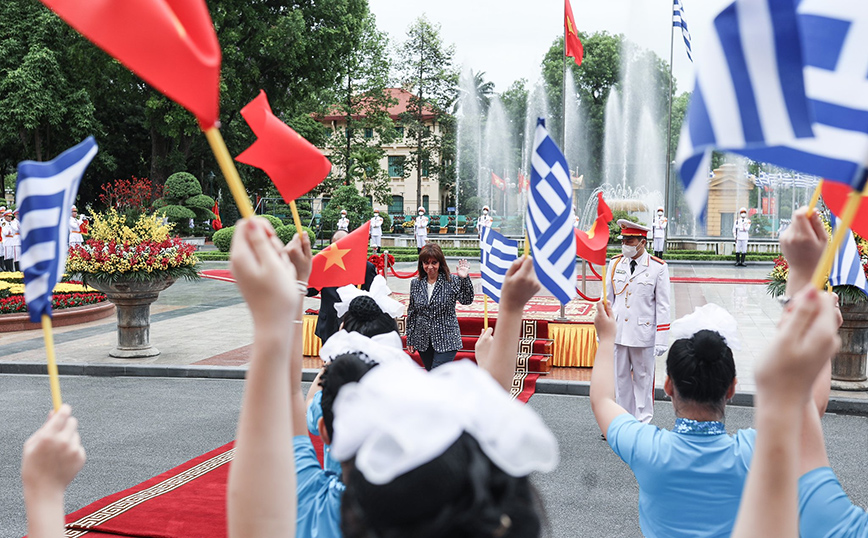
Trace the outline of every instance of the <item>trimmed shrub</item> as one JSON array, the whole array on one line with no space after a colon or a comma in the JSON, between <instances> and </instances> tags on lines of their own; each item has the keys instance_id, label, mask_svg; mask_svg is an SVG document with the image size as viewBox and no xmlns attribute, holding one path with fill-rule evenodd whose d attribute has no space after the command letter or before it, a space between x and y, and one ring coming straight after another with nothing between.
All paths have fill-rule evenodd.
<instances>
[{"instance_id":1,"label":"trimmed shrub","mask_svg":"<svg viewBox=\"0 0 868 538\"><path fill-rule=\"evenodd\" d=\"M212 238L214 245L222 252L228 252L231 247L232 238L234 233L234 226L228 226L230 227L225 227L215 232Z\"/></svg>"},{"instance_id":2,"label":"trimmed shrub","mask_svg":"<svg viewBox=\"0 0 868 538\"><path fill-rule=\"evenodd\" d=\"M275 230L280 227L283 226L283 222L278 218L272 215L258 215L258 217L263 218L269 221L272 226Z\"/></svg>"},{"instance_id":3,"label":"trimmed shrub","mask_svg":"<svg viewBox=\"0 0 868 538\"><path fill-rule=\"evenodd\" d=\"M193 210L179 205L167 205L158 209L158 213L164 214L164 215L177 224L187 224L180 221L197 217ZM176 233L181 231L176 229Z\"/></svg>"},{"instance_id":4,"label":"trimmed shrub","mask_svg":"<svg viewBox=\"0 0 868 538\"><path fill-rule=\"evenodd\" d=\"M185 200L188 198L202 194L201 186L197 178L193 175L187 172L177 172L168 177L165 183L164 199L173 200Z\"/></svg>"},{"instance_id":5,"label":"trimmed shrub","mask_svg":"<svg viewBox=\"0 0 868 538\"><path fill-rule=\"evenodd\" d=\"M210 213L214 205L214 199L208 196L203 194L199 194L184 200L184 205L190 208L197 208L205 210Z\"/></svg>"},{"instance_id":6,"label":"trimmed shrub","mask_svg":"<svg viewBox=\"0 0 868 538\"><path fill-rule=\"evenodd\" d=\"M278 237L284 244L287 244L297 232L296 226L292 224L288 224L279 227L275 230ZM302 228L308 235L312 245L315 240L315 234L310 228L303 226Z\"/></svg>"}]
</instances>

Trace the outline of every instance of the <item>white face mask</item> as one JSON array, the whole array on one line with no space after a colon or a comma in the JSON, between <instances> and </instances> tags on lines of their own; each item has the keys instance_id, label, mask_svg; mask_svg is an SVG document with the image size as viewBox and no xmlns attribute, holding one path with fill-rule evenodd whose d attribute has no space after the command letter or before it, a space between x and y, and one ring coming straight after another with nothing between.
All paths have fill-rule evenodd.
<instances>
[{"instance_id":1,"label":"white face mask","mask_svg":"<svg viewBox=\"0 0 868 538\"><path fill-rule=\"evenodd\" d=\"M662 218L664 213L662 212L658 212L657 215Z\"/></svg>"},{"instance_id":2,"label":"white face mask","mask_svg":"<svg viewBox=\"0 0 868 538\"><path fill-rule=\"evenodd\" d=\"M419 216L423 216L424 214L424 212L419 212L419 214L418 212Z\"/></svg>"},{"instance_id":3,"label":"white face mask","mask_svg":"<svg viewBox=\"0 0 868 538\"><path fill-rule=\"evenodd\" d=\"M488 210L484 210L482 211L483 215L487 215L489 213Z\"/></svg>"},{"instance_id":4,"label":"white face mask","mask_svg":"<svg viewBox=\"0 0 868 538\"><path fill-rule=\"evenodd\" d=\"M636 256L638 252L637 246L631 245L623 245L623 243L621 247L623 256L628 258L632 258Z\"/></svg>"},{"instance_id":5,"label":"white face mask","mask_svg":"<svg viewBox=\"0 0 868 538\"><path fill-rule=\"evenodd\" d=\"M747 218L746 217L746 215L747 214L744 213L740 214L740 218L743 219Z\"/></svg>"}]
</instances>

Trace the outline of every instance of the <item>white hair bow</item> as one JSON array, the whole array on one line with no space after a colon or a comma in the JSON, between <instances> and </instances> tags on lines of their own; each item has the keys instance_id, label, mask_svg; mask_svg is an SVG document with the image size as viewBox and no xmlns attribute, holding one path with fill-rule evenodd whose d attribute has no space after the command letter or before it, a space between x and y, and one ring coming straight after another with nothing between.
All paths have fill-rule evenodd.
<instances>
[{"instance_id":1,"label":"white hair bow","mask_svg":"<svg viewBox=\"0 0 868 538\"><path fill-rule=\"evenodd\" d=\"M679 339L690 338L703 329L717 332L724 338L728 347L733 350L740 350L741 346L738 337L738 327L735 318L725 309L714 303L709 303L703 306L695 308L694 312L683 317L671 323L670 336L673 342Z\"/></svg>"},{"instance_id":2,"label":"white hair bow","mask_svg":"<svg viewBox=\"0 0 868 538\"><path fill-rule=\"evenodd\" d=\"M341 298L341 302L335 303L335 308L339 317L343 317L346 313L352 300L357 297L365 295L371 297L377 304L383 312L389 315L395 319L404 314L405 308L403 304L389 297L392 292L388 286L385 278L381 275L377 275L374 279L370 288L370 292L358 288L352 285L349 285L338 288L337 292Z\"/></svg>"},{"instance_id":3,"label":"white hair bow","mask_svg":"<svg viewBox=\"0 0 868 538\"><path fill-rule=\"evenodd\" d=\"M400 335L395 330L388 333L367 337L357 332L348 332L342 329L330 337L321 348L319 354L324 363L329 363L338 356L349 353L363 353L363 360L370 363L383 364L393 362L405 362L409 364L415 364L411 357L403 351L403 346Z\"/></svg>"}]
</instances>

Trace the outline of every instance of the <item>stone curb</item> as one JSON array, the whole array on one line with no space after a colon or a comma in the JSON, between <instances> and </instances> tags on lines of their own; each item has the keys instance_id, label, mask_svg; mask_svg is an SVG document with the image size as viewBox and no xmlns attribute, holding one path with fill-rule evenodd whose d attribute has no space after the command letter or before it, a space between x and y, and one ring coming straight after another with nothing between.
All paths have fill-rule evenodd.
<instances>
[{"instance_id":1,"label":"stone curb","mask_svg":"<svg viewBox=\"0 0 868 538\"><path fill-rule=\"evenodd\" d=\"M169 365L154 365L58 364L59 375L75 375L99 377L144 377L226 379L244 379L248 366L218 366L196 365L183 366ZM555 380L541 378L536 381L536 392L542 394L578 396L589 396L590 382L584 381ZM845 398L832 395L829 401L827 412L832 413L868 416L868 399ZM25 362L5 363L0 362L0 374L46 375L46 365L42 363ZM729 405L753 407L754 397L753 393L737 392ZM304 369L302 373L302 382L312 382L320 370L314 369ZM669 399L661 388L655 388L655 401L665 401Z\"/></svg>"}]
</instances>

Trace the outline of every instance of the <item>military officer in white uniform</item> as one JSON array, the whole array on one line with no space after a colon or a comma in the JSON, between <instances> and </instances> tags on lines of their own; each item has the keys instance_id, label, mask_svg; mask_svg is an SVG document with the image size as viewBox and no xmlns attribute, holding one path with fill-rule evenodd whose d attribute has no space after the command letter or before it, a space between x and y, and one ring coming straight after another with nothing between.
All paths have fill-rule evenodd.
<instances>
[{"instance_id":1,"label":"military officer in white uniform","mask_svg":"<svg viewBox=\"0 0 868 538\"><path fill-rule=\"evenodd\" d=\"M340 213L340 217L337 223L337 231L349 231L349 225L350 223L347 217L347 211L343 208Z\"/></svg>"},{"instance_id":2,"label":"military officer in white uniform","mask_svg":"<svg viewBox=\"0 0 868 538\"><path fill-rule=\"evenodd\" d=\"M654 255L658 257L662 257L665 247L665 231L669 220L664 215L664 207L659 205L652 223L653 231L653 247Z\"/></svg>"},{"instance_id":3,"label":"military officer in white uniform","mask_svg":"<svg viewBox=\"0 0 868 538\"><path fill-rule=\"evenodd\" d=\"M746 208L742 207L739 212L739 217L733 226L733 234L736 240L735 252L736 256L736 266L745 266L745 262L747 250L747 246L749 239L749 231L751 224L751 220L747 218L747 212Z\"/></svg>"},{"instance_id":4,"label":"military officer in white uniform","mask_svg":"<svg viewBox=\"0 0 868 538\"><path fill-rule=\"evenodd\" d=\"M490 211L489 206L485 205L482 209L482 213L478 219L476 225L477 230L480 243L480 248L482 248L482 239L484 235L485 230L491 227L493 220L489 213Z\"/></svg>"},{"instance_id":5,"label":"military officer in white uniform","mask_svg":"<svg viewBox=\"0 0 868 538\"><path fill-rule=\"evenodd\" d=\"M78 245L83 243L82 226L83 221L85 220L84 217L79 217L76 206L72 206L68 224L69 232L69 241L68 239L69 246Z\"/></svg>"},{"instance_id":6,"label":"military officer in white uniform","mask_svg":"<svg viewBox=\"0 0 868 538\"><path fill-rule=\"evenodd\" d=\"M424 207L420 206L418 209L418 215L415 221L415 236L417 244L417 253L420 253L422 248L427 244L427 229L429 221L428 217L426 216Z\"/></svg>"},{"instance_id":7,"label":"military officer in white uniform","mask_svg":"<svg viewBox=\"0 0 868 538\"><path fill-rule=\"evenodd\" d=\"M615 344L616 401L643 423L649 423L653 414L653 399L655 364L655 355L662 355L667 349L670 318L670 277L667 264L661 259L650 255L646 250L647 235L651 228L621 218L618 223L621 228L622 244L622 254L614 257L609 264L607 294L617 325Z\"/></svg>"},{"instance_id":8,"label":"military officer in white uniform","mask_svg":"<svg viewBox=\"0 0 868 538\"><path fill-rule=\"evenodd\" d=\"M378 209L374 209L374 215L370 222L370 230L371 244L374 254L377 254L381 245L382 231L382 226L384 219L380 215Z\"/></svg>"}]
</instances>

